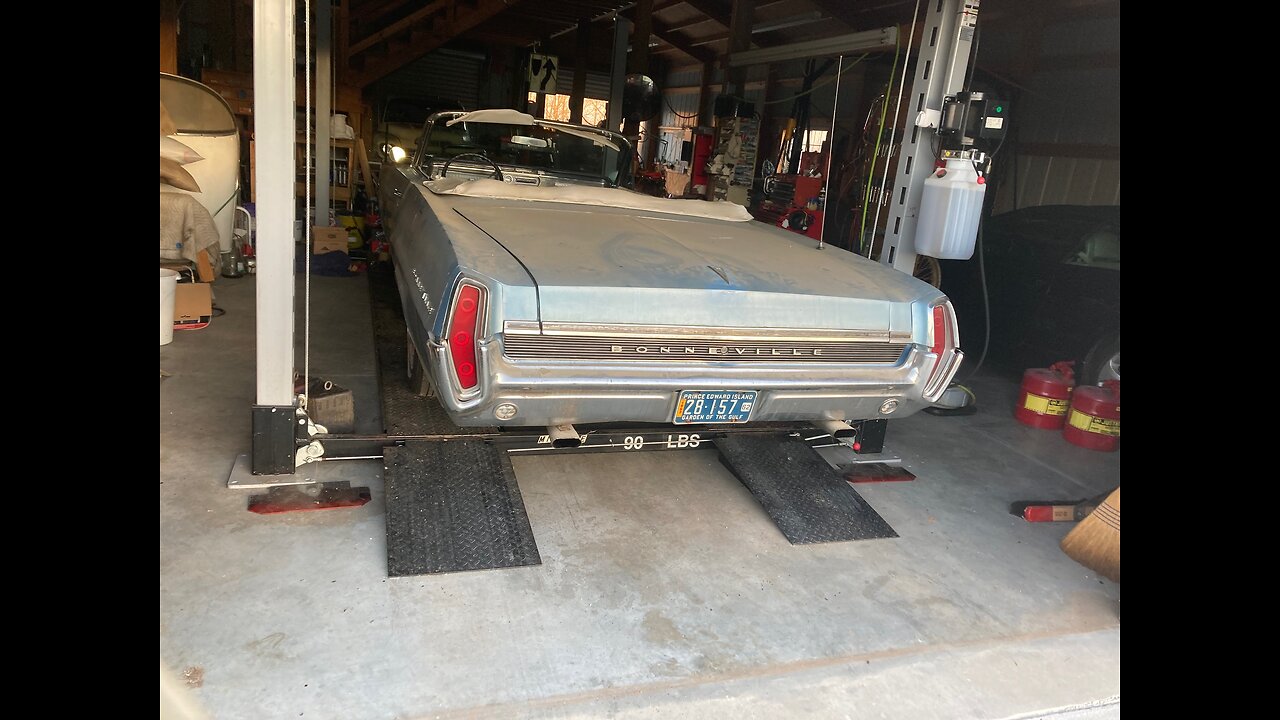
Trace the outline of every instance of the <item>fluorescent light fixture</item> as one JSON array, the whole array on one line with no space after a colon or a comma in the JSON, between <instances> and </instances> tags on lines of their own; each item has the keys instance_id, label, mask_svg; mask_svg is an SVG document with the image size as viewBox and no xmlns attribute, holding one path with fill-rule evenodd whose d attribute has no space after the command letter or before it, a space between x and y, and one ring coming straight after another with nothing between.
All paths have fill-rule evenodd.
<instances>
[{"instance_id":1,"label":"fluorescent light fixture","mask_svg":"<svg viewBox=\"0 0 1280 720\"><path fill-rule=\"evenodd\" d=\"M894 26L816 40L739 52L731 54L728 59L728 67L739 67L788 61L815 57L845 55L860 52L872 51L894 46L898 36L898 28Z\"/></svg>"},{"instance_id":2,"label":"fluorescent light fixture","mask_svg":"<svg viewBox=\"0 0 1280 720\"><path fill-rule=\"evenodd\" d=\"M763 23L753 26L752 31L753 34L806 25L820 21L824 19L823 14L819 11L815 10L809 12L803 13L769 22Z\"/></svg>"}]
</instances>

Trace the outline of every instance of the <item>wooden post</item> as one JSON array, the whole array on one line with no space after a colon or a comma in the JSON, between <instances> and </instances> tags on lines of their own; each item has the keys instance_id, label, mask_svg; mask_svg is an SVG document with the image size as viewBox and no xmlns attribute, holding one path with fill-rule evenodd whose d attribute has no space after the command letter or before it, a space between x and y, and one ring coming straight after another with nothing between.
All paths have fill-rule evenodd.
<instances>
[{"instance_id":1,"label":"wooden post","mask_svg":"<svg viewBox=\"0 0 1280 720\"><path fill-rule=\"evenodd\" d=\"M708 102L710 89L711 78L714 69L711 62L703 62L700 78L700 84L698 96L698 125L706 127L711 125L711 103Z\"/></svg>"},{"instance_id":2,"label":"wooden post","mask_svg":"<svg viewBox=\"0 0 1280 720\"><path fill-rule=\"evenodd\" d=\"M588 71L588 55L590 51L590 24L588 20L580 20L577 26L577 40L574 77L571 93L570 104L570 123L581 123L582 119L585 96L585 88Z\"/></svg>"},{"instance_id":3,"label":"wooden post","mask_svg":"<svg viewBox=\"0 0 1280 720\"><path fill-rule=\"evenodd\" d=\"M160 0L160 71L173 74L177 74L177 0Z\"/></svg>"},{"instance_id":4,"label":"wooden post","mask_svg":"<svg viewBox=\"0 0 1280 720\"><path fill-rule=\"evenodd\" d=\"M253 11L253 0L236 0L232 3L233 13L234 36L233 49L233 65L229 69L243 73L248 73L252 71Z\"/></svg>"},{"instance_id":5,"label":"wooden post","mask_svg":"<svg viewBox=\"0 0 1280 720\"><path fill-rule=\"evenodd\" d=\"M364 183L366 190L366 194L372 197L377 197L377 187L369 163L365 144L362 138L357 136L354 147L357 161L359 166L361 177Z\"/></svg>"},{"instance_id":6,"label":"wooden post","mask_svg":"<svg viewBox=\"0 0 1280 720\"><path fill-rule=\"evenodd\" d=\"M631 36L631 51L628 57L628 74L648 75L649 40L652 34L653 26L652 14L653 6L653 0L640 0L635 4L634 19L635 24ZM636 142L639 134L639 123L629 118L624 118L625 126L622 133Z\"/></svg>"},{"instance_id":7,"label":"wooden post","mask_svg":"<svg viewBox=\"0 0 1280 720\"><path fill-rule=\"evenodd\" d=\"M611 55L610 74L610 94L605 128L616 131L622 125L622 106L626 64L626 58L632 24L630 20L620 15L614 18L613 38Z\"/></svg>"},{"instance_id":8,"label":"wooden post","mask_svg":"<svg viewBox=\"0 0 1280 720\"><path fill-rule=\"evenodd\" d=\"M629 72L633 74L648 74L649 42L653 29L652 15L653 5L653 0L640 0L635 4L634 19L635 24L631 38L631 49L628 60Z\"/></svg>"},{"instance_id":9,"label":"wooden post","mask_svg":"<svg viewBox=\"0 0 1280 720\"><path fill-rule=\"evenodd\" d=\"M334 7L336 23L334 42L334 66L338 85L346 85L349 68L350 28L349 7L349 2L339 2ZM353 112L355 108L342 108Z\"/></svg>"},{"instance_id":10,"label":"wooden post","mask_svg":"<svg viewBox=\"0 0 1280 720\"><path fill-rule=\"evenodd\" d=\"M728 51L729 55L750 49L755 0L733 0ZM727 56L724 63L728 73L724 90L724 94L732 94L740 97L744 94L747 71L747 66L727 68Z\"/></svg>"},{"instance_id":11,"label":"wooden post","mask_svg":"<svg viewBox=\"0 0 1280 720\"><path fill-rule=\"evenodd\" d=\"M236 53L235 40L235 5L227 0L219 0L208 4L211 23L208 35L214 68L229 70L235 70L235 57Z\"/></svg>"}]
</instances>

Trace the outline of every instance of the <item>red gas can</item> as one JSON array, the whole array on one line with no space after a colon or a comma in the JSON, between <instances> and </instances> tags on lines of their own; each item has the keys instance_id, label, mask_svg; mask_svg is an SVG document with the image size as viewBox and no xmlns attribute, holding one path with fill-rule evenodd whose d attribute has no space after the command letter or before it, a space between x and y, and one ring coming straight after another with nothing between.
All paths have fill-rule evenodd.
<instances>
[{"instance_id":1,"label":"red gas can","mask_svg":"<svg viewBox=\"0 0 1280 720\"><path fill-rule=\"evenodd\" d=\"M1070 442L1079 446L1099 451L1110 452L1118 449L1120 440L1120 397L1119 384L1112 380L1102 386L1082 386L1075 389L1063 436Z\"/></svg>"},{"instance_id":2,"label":"red gas can","mask_svg":"<svg viewBox=\"0 0 1280 720\"><path fill-rule=\"evenodd\" d=\"M1026 425L1037 428L1057 430L1063 428L1070 403L1071 392L1073 384L1073 372L1069 363L1057 363L1049 368L1036 368L1025 370L1015 411L1016 419Z\"/></svg>"}]
</instances>

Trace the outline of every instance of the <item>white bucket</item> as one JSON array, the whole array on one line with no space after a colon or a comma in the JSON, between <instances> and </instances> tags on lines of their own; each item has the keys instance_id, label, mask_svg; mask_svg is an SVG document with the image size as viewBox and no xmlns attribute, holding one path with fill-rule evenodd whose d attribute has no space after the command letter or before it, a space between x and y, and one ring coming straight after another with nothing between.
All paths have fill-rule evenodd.
<instances>
[{"instance_id":1,"label":"white bucket","mask_svg":"<svg viewBox=\"0 0 1280 720\"><path fill-rule=\"evenodd\" d=\"M331 128L330 133L332 138L350 140L354 139L354 131L347 121L347 115L343 113L336 113L331 116Z\"/></svg>"},{"instance_id":2,"label":"white bucket","mask_svg":"<svg viewBox=\"0 0 1280 720\"><path fill-rule=\"evenodd\" d=\"M175 271L161 268L160 276L160 345L168 344L173 341L175 306L176 285L179 274Z\"/></svg>"}]
</instances>

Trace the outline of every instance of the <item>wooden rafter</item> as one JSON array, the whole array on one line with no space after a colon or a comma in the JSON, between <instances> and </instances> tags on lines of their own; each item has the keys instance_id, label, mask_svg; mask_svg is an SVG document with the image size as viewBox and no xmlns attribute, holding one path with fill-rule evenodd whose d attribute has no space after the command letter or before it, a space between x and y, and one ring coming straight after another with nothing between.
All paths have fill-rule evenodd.
<instances>
[{"instance_id":1,"label":"wooden rafter","mask_svg":"<svg viewBox=\"0 0 1280 720\"><path fill-rule=\"evenodd\" d=\"M694 47L691 38L681 32L673 30L671 26L651 14L651 29L652 35L673 48L701 62L709 62L716 59L715 53L706 49ZM618 13L624 17L634 20L635 9L634 7ZM677 4L654 2L654 13L665 7Z\"/></svg>"},{"instance_id":2,"label":"wooden rafter","mask_svg":"<svg viewBox=\"0 0 1280 720\"><path fill-rule=\"evenodd\" d=\"M706 48L696 47L688 36L680 32L671 30L669 26L656 18L652 18L652 31L653 35L680 51L693 58L702 62L710 62L716 60L716 54Z\"/></svg>"},{"instance_id":3,"label":"wooden rafter","mask_svg":"<svg viewBox=\"0 0 1280 720\"><path fill-rule=\"evenodd\" d=\"M372 43L360 42L352 45L351 51L353 83L363 87L426 54L523 0L477 0L473 6L460 6L454 1L436 0L423 9L434 8L431 13L416 12L414 21L407 24L396 23L398 28L395 32L379 31L380 40ZM384 46L386 52L378 52ZM408 36L403 41L399 36Z\"/></svg>"},{"instance_id":4,"label":"wooden rafter","mask_svg":"<svg viewBox=\"0 0 1280 720\"><path fill-rule=\"evenodd\" d=\"M852 14L849 10L849 3L842 2L839 0L809 0L811 4L825 15L835 19L846 25L851 25L851 20Z\"/></svg>"},{"instance_id":5,"label":"wooden rafter","mask_svg":"<svg viewBox=\"0 0 1280 720\"><path fill-rule=\"evenodd\" d=\"M710 22L715 22L726 29L706 34L700 34L688 43L695 48L724 41L730 38L729 25L731 21L732 5L724 0L684 0L692 7L700 13L702 17L691 18L670 27L674 31ZM752 46L767 47L787 42L786 38L775 33L754 34L750 37ZM756 2L755 11L781 3L780 2ZM842 27L847 27L847 23L834 16L832 19Z\"/></svg>"},{"instance_id":6,"label":"wooden rafter","mask_svg":"<svg viewBox=\"0 0 1280 720\"><path fill-rule=\"evenodd\" d=\"M354 4L348 11L351 19L356 22L365 23L371 22L380 18L394 10L405 5L409 0L369 0L365 2Z\"/></svg>"},{"instance_id":7,"label":"wooden rafter","mask_svg":"<svg viewBox=\"0 0 1280 720\"><path fill-rule=\"evenodd\" d=\"M371 34L352 44L349 51L353 56L379 43L411 29L415 25L422 22L428 18L439 13L451 4L454 0L434 0L418 10L378 31Z\"/></svg>"},{"instance_id":8,"label":"wooden rafter","mask_svg":"<svg viewBox=\"0 0 1280 720\"><path fill-rule=\"evenodd\" d=\"M688 28L716 21L700 14L697 14L685 20L673 23L669 27L674 31L682 31Z\"/></svg>"},{"instance_id":9,"label":"wooden rafter","mask_svg":"<svg viewBox=\"0 0 1280 720\"><path fill-rule=\"evenodd\" d=\"M731 4L728 2L722 2L719 0L685 0L686 4L693 8L703 15L712 20L727 28L729 25L731 13Z\"/></svg>"},{"instance_id":10,"label":"wooden rafter","mask_svg":"<svg viewBox=\"0 0 1280 720\"><path fill-rule=\"evenodd\" d=\"M701 36L694 40L693 44L698 46L710 44L728 39L730 32L726 30Z\"/></svg>"}]
</instances>

